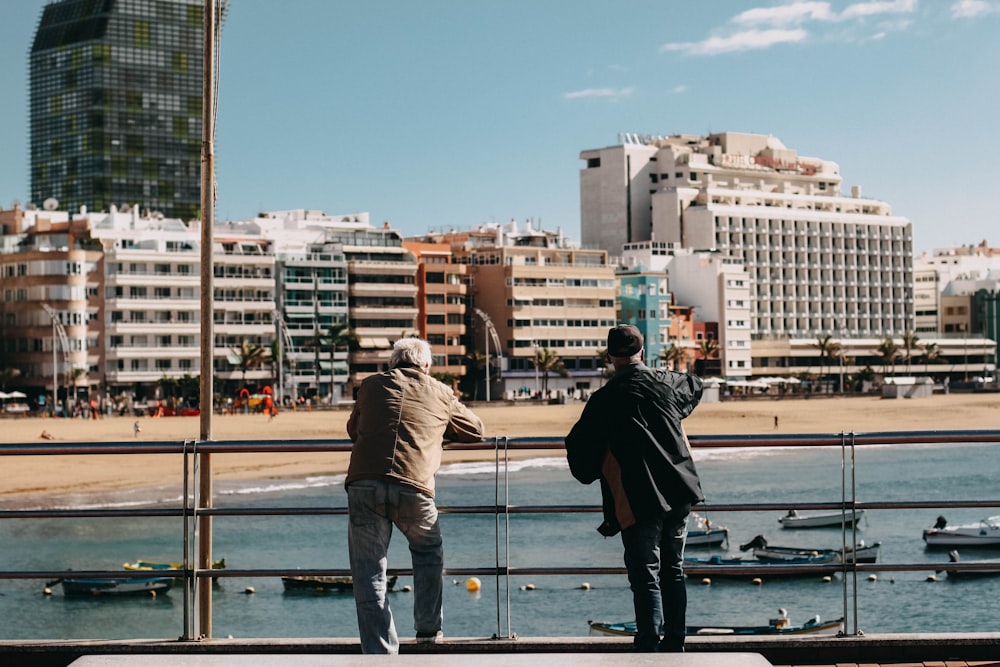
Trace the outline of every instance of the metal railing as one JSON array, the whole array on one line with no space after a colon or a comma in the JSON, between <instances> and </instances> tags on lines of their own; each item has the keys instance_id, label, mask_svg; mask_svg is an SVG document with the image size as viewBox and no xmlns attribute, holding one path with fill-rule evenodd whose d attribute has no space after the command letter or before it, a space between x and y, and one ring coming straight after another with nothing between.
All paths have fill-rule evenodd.
<instances>
[{"instance_id":1,"label":"metal railing","mask_svg":"<svg viewBox=\"0 0 1000 667\"><path fill-rule=\"evenodd\" d=\"M200 639L198 612L211 606L200 606L199 601L212 595L210 581L217 578L299 576L350 576L349 569L202 569L192 565L206 560L198 556L213 551L198 530L199 520L214 517L265 516L347 516L347 507L218 507L197 497L200 454L350 452L351 443L345 440L189 441L0 444L0 460L7 456L36 456L128 454L133 455L170 454L183 456L183 489L181 505L166 507L51 509L0 509L0 520L44 518L180 517L184 559L180 570L155 570L155 576L182 579L184 596L182 640ZM697 509L700 513L805 510L828 510L842 513L841 533L842 549L856 549L859 545L853 513L865 510L895 510L937 508L999 508L1000 499L953 500L859 501L856 496L855 457L857 447L876 445L949 443L956 444L1000 443L1000 431L992 430L844 433L832 435L769 435L689 436L693 448L787 447L835 447L841 451L841 497L839 501L780 503L701 504ZM485 514L494 516L495 563L493 567L445 567L445 575L493 577L497 594L497 626L494 638L511 638L510 579L521 575L625 575L624 567L510 567L510 516L534 514L599 513L602 508L592 505L513 505L509 503L510 453L564 449L563 437L495 437L481 443L445 445L448 451L494 452L495 496L493 505L439 506L441 514ZM871 572L942 571L942 563L855 563L842 557L838 566L843 590L844 634L859 635L857 575ZM0 570L0 579L58 580L64 577L138 579L152 576L149 570ZM688 576L716 574L801 574L820 567L812 564L762 564L758 565L684 565ZM947 570L1000 570L999 563L956 562L948 564ZM389 568L389 575L412 576L411 568ZM853 621L853 629L848 633L848 621Z\"/></svg>"}]
</instances>

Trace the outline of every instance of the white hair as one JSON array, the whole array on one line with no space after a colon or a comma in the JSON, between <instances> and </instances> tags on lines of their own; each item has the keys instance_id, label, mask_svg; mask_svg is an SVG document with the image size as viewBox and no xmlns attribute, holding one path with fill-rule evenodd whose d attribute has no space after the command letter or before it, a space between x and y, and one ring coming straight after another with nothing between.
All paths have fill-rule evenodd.
<instances>
[{"instance_id":1,"label":"white hair","mask_svg":"<svg viewBox=\"0 0 1000 667\"><path fill-rule=\"evenodd\" d=\"M397 340L394 344L389 363L390 368L395 368L401 366L408 366L420 368L421 370L428 371L432 363L432 354L430 344L425 340L413 337L407 337Z\"/></svg>"}]
</instances>

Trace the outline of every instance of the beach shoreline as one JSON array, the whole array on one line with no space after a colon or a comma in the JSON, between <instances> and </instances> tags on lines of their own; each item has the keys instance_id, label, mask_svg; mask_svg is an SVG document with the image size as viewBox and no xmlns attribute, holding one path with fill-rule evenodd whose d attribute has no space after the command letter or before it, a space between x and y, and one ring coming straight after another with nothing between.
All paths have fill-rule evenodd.
<instances>
[{"instance_id":1,"label":"beach shoreline","mask_svg":"<svg viewBox=\"0 0 1000 667\"><path fill-rule=\"evenodd\" d=\"M1000 430L1000 393L936 395L918 399L883 399L876 397L825 397L737 400L701 404L684 423L689 435L816 434L944 430ZM0 478L0 501L35 504L49 497L90 496L160 485L175 480L180 489L182 465L181 455L161 454L60 455L2 456L3 474ZM194 440L201 434L199 417L137 418L112 416L95 420L28 417L0 419L0 443L107 442ZM212 422L212 441L347 439L346 425L348 409L305 412L283 412L273 420L265 415L217 415ZM213 454L213 479L223 481L284 480L344 474L350 457L348 452L303 452L291 453ZM488 437L564 436L578 418L584 403L570 402L562 405L530 404L471 404L483 419ZM494 451L445 451L444 463L494 461ZM513 450L509 457L521 459L564 455L562 450ZM141 431L135 435L133 425L138 421Z\"/></svg>"}]
</instances>

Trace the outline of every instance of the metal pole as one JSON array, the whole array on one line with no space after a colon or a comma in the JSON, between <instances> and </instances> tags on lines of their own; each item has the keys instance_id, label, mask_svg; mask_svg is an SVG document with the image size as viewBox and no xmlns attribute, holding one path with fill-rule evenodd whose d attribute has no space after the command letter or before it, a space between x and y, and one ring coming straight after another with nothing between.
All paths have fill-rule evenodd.
<instances>
[{"instance_id":1,"label":"metal pole","mask_svg":"<svg viewBox=\"0 0 1000 667\"><path fill-rule=\"evenodd\" d=\"M54 316L50 315L52 318L52 336L53 358L53 387L51 411L52 416L55 417L55 412L57 401L58 382L57 351L57 340L58 342L56 323Z\"/></svg>"},{"instance_id":2,"label":"metal pole","mask_svg":"<svg viewBox=\"0 0 1000 667\"><path fill-rule=\"evenodd\" d=\"M215 194L214 161L215 105L215 49L217 11L215 0L204 0L203 94L203 122L201 168L201 287L200 440L212 441L213 395L213 358L214 347L213 314L214 289L212 256ZM212 516L198 516L197 521L198 530L196 570L212 568ZM200 636L208 638L212 636L212 584L199 585L201 579L195 578L198 608L198 624ZM198 479L199 495L195 510L211 508L213 497L213 478L211 454L200 454Z\"/></svg>"},{"instance_id":3,"label":"metal pole","mask_svg":"<svg viewBox=\"0 0 1000 667\"><path fill-rule=\"evenodd\" d=\"M490 402L490 381L489 358L489 333L487 323L484 322L485 359L485 392L486 402Z\"/></svg>"}]
</instances>

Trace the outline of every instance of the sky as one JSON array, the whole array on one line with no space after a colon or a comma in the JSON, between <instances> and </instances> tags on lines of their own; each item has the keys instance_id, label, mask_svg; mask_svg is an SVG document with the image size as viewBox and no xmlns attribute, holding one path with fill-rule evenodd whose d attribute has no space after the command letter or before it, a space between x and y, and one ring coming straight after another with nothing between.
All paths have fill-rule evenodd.
<instances>
[{"instance_id":1,"label":"sky","mask_svg":"<svg viewBox=\"0 0 1000 667\"><path fill-rule=\"evenodd\" d=\"M800 155L838 162L846 194L859 185L864 196L888 202L895 213L913 221L914 252L983 242L1000 247L996 196L1000 167L1000 0L745 1L727 0L505 0L496 3L465 0L231 0L221 39L216 155L217 220L245 220L258 212L304 208L339 214L367 211L376 226L386 221L407 235L516 220L579 238L579 152L619 144L619 133L666 135L731 131L773 135ZM45 0L0 0L0 208L28 198L27 55Z\"/></svg>"}]
</instances>

